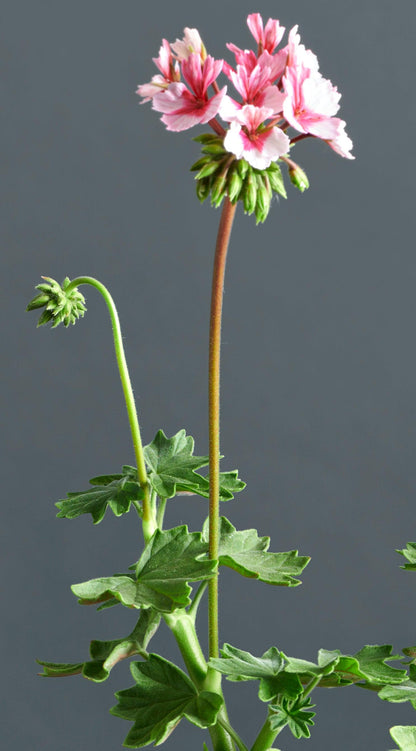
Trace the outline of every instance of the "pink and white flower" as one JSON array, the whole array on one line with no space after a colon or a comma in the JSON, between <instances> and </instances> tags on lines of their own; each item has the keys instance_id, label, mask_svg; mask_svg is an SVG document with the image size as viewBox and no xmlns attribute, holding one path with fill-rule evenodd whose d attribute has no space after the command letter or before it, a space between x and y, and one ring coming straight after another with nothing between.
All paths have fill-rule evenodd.
<instances>
[{"instance_id":1,"label":"pink and white flower","mask_svg":"<svg viewBox=\"0 0 416 751\"><path fill-rule=\"evenodd\" d=\"M345 132L345 122L335 116L339 109L339 102L341 95L331 81L320 75L318 62L316 56L302 45L295 26L289 34L288 57L288 63L282 81L286 97L283 104L283 114L289 124L302 134L309 134L327 141L336 152L348 158L353 158L350 153L352 146L351 141Z\"/></svg>"},{"instance_id":2,"label":"pink and white flower","mask_svg":"<svg viewBox=\"0 0 416 751\"><path fill-rule=\"evenodd\" d=\"M276 161L280 157L288 152L290 145L289 137L279 128L274 126L268 128L264 126L265 121L273 116L273 110L265 107L258 107L249 104L236 111L224 140L224 147L239 159L243 158L253 167L260 170L269 167L272 161Z\"/></svg>"},{"instance_id":3,"label":"pink and white flower","mask_svg":"<svg viewBox=\"0 0 416 751\"><path fill-rule=\"evenodd\" d=\"M159 56L152 60L159 69L161 73L153 76L150 82L146 84L139 85L136 91L143 99L142 103L152 100L154 96L166 90L171 83L180 81L180 73L179 64L176 60L174 63L169 43L163 38L162 45L159 50Z\"/></svg>"},{"instance_id":4,"label":"pink and white flower","mask_svg":"<svg viewBox=\"0 0 416 751\"><path fill-rule=\"evenodd\" d=\"M226 92L226 86L210 99L207 93L208 88L216 80L222 69L223 60L216 60L208 55L202 64L199 53L191 53L187 59L182 61L182 70L183 76L192 91L187 88L184 83L172 83L167 90L153 97L153 108L157 111L163 113L162 121L169 131L180 131L188 129L199 123L206 123L217 115Z\"/></svg>"},{"instance_id":5,"label":"pink and white flower","mask_svg":"<svg viewBox=\"0 0 416 751\"><path fill-rule=\"evenodd\" d=\"M206 50L199 33L197 29L193 28L185 27L184 32L184 36L182 40L177 39L174 43L171 44L171 48L179 61L187 60L191 54L198 54L203 62L207 55Z\"/></svg>"},{"instance_id":6,"label":"pink and white flower","mask_svg":"<svg viewBox=\"0 0 416 751\"><path fill-rule=\"evenodd\" d=\"M258 13L248 15L247 24L259 47L259 51L267 50L269 53L273 53L274 49L278 46L285 32L285 27L280 26L279 20L269 19L268 20L264 29L261 15Z\"/></svg>"}]
</instances>

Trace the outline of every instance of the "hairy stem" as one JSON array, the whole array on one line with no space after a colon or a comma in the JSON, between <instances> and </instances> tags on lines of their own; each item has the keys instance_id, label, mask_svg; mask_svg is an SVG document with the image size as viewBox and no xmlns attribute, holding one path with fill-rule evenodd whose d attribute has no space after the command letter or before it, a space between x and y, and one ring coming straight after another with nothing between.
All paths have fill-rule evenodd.
<instances>
[{"instance_id":1,"label":"hairy stem","mask_svg":"<svg viewBox=\"0 0 416 751\"><path fill-rule=\"evenodd\" d=\"M220 445L219 437L220 425L220 356L222 308L224 280L227 252L236 206L226 197L218 231L213 271L209 344L209 466L210 486L209 509L209 555L211 559L218 560L219 532L219 479ZM209 634L209 657L218 657L219 653L218 642L218 576L216 575L209 582L208 620Z\"/></svg>"},{"instance_id":2,"label":"hairy stem","mask_svg":"<svg viewBox=\"0 0 416 751\"><path fill-rule=\"evenodd\" d=\"M119 318L115 304L107 288L95 278L86 276L81 276L71 281L67 291L84 284L91 285L101 293L107 305L111 319L114 341L115 352L128 415L137 467L138 479L144 493L142 518L144 539L147 543L156 528L156 523L150 500L149 486L137 413L123 345Z\"/></svg>"}]
</instances>

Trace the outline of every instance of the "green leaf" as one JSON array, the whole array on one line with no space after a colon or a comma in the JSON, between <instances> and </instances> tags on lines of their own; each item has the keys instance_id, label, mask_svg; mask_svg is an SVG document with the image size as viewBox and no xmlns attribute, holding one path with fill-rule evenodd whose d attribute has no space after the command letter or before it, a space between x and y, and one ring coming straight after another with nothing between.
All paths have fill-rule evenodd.
<instances>
[{"instance_id":1,"label":"green leaf","mask_svg":"<svg viewBox=\"0 0 416 751\"><path fill-rule=\"evenodd\" d=\"M79 663L56 663L37 660L35 661L44 668L43 673L38 674L44 677L62 677L69 676L81 673L83 668L84 664L83 662Z\"/></svg>"},{"instance_id":2,"label":"green leaf","mask_svg":"<svg viewBox=\"0 0 416 751\"><path fill-rule=\"evenodd\" d=\"M416 726L395 726L389 729L390 734L393 739L399 747L400 751L416 751Z\"/></svg>"},{"instance_id":3,"label":"green leaf","mask_svg":"<svg viewBox=\"0 0 416 751\"><path fill-rule=\"evenodd\" d=\"M269 720L271 728L276 731L280 730L287 725L295 737L299 739L303 737L310 738L310 731L309 726L315 725L312 719L316 712L310 711L313 706L309 697L303 699L301 697L294 701L284 699L278 704L274 705L270 705L271 714L269 716Z\"/></svg>"},{"instance_id":4,"label":"green leaf","mask_svg":"<svg viewBox=\"0 0 416 751\"><path fill-rule=\"evenodd\" d=\"M209 665L227 676L229 681L237 681L260 680L259 696L262 701L269 701L277 696L284 696L290 699L296 699L303 689L298 677L286 674L283 670L285 664L282 653L275 647L271 647L260 657L256 657L248 652L236 648L224 643L220 659L210 659Z\"/></svg>"},{"instance_id":5,"label":"green leaf","mask_svg":"<svg viewBox=\"0 0 416 751\"><path fill-rule=\"evenodd\" d=\"M397 550L395 551L404 556L409 562L400 567L407 570L416 570L416 543L412 542L408 542L406 548L401 550Z\"/></svg>"},{"instance_id":6,"label":"green leaf","mask_svg":"<svg viewBox=\"0 0 416 751\"><path fill-rule=\"evenodd\" d=\"M132 501L140 501L143 497L143 492L137 480L137 470L132 467L125 465L122 474L103 476L93 478L90 483L96 487L91 488L86 491L67 493L67 499L58 501L56 505L59 509L58 518L75 518L83 514L90 513L95 525L103 519L108 506L116 516L129 512Z\"/></svg>"},{"instance_id":7,"label":"green leaf","mask_svg":"<svg viewBox=\"0 0 416 751\"><path fill-rule=\"evenodd\" d=\"M302 659L289 657L287 655L283 655L287 663L285 668L285 672L311 676L324 676L333 672L336 666L339 661L340 655L339 651L329 651L321 648L318 653L318 660L317 664Z\"/></svg>"},{"instance_id":8,"label":"green leaf","mask_svg":"<svg viewBox=\"0 0 416 751\"><path fill-rule=\"evenodd\" d=\"M161 615L149 609L142 612L131 634L123 639L107 641L92 640L90 644L90 652L91 660L84 662L72 664L66 663L54 663L37 660L39 664L43 666L44 672L40 675L48 677L62 677L81 673L84 677L95 682L101 682L107 679L112 668L123 659L134 655L141 654L147 657L146 647L159 626Z\"/></svg>"},{"instance_id":9,"label":"green leaf","mask_svg":"<svg viewBox=\"0 0 416 751\"><path fill-rule=\"evenodd\" d=\"M228 501L233 499L236 492L240 492L246 487L246 483L238 477L238 470L232 470L234 471L222 472L219 473L219 497L220 501ZM193 492L207 498L209 497L209 476L202 476L198 473L195 473L197 478L198 486Z\"/></svg>"},{"instance_id":10,"label":"green leaf","mask_svg":"<svg viewBox=\"0 0 416 751\"><path fill-rule=\"evenodd\" d=\"M222 699L216 694L205 691L199 692L185 673L172 663L157 655L151 654L147 662L131 664L131 672L136 683L134 687L115 693L119 703L110 710L113 715L135 722L123 744L129 748L137 748L153 743L157 745L165 741L183 717L198 726L203 728L211 726L215 723L218 712L222 704Z\"/></svg>"},{"instance_id":11,"label":"green leaf","mask_svg":"<svg viewBox=\"0 0 416 751\"><path fill-rule=\"evenodd\" d=\"M226 643L220 652L221 658L211 658L209 662L210 666L227 676L228 680L233 681L239 681L258 680L262 678L276 675L284 668L284 661L279 651L276 647L272 647L263 654L262 657L256 657L246 651L241 650Z\"/></svg>"},{"instance_id":12,"label":"green leaf","mask_svg":"<svg viewBox=\"0 0 416 751\"><path fill-rule=\"evenodd\" d=\"M170 612L179 607L185 607L190 604L190 591L189 581L199 581L211 578L217 566L216 561L207 559L208 545L202 540L201 533L189 533L185 525L165 531L156 530L136 565L136 579L131 575L120 575L95 579L72 586L72 590L82 604L89 604L106 601L115 598L125 606L137 608L152 607L161 612Z\"/></svg>"},{"instance_id":13,"label":"green leaf","mask_svg":"<svg viewBox=\"0 0 416 751\"><path fill-rule=\"evenodd\" d=\"M159 430L151 444L144 448L145 459L149 469L149 481L156 492L161 498L170 498L175 496L178 491L195 492L198 485L198 479L194 470L209 464L209 456L193 456L194 440L191 436L187 436L185 430L183 429L170 438L167 438L162 430Z\"/></svg>"},{"instance_id":14,"label":"green leaf","mask_svg":"<svg viewBox=\"0 0 416 751\"><path fill-rule=\"evenodd\" d=\"M379 691L378 695L380 699L395 703L401 703L406 701L410 701L413 707L416 709L416 682L409 680L397 685L386 685Z\"/></svg>"},{"instance_id":15,"label":"green leaf","mask_svg":"<svg viewBox=\"0 0 416 751\"><path fill-rule=\"evenodd\" d=\"M381 684L398 684L403 682L407 677L407 672L404 670L393 668L386 664L386 660L390 661L400 659L400 655L392 655L392 645L367 645L353 656L359 661L360 671L370 683Z\"/></svg>"},{"instance_id":16,"label":"green leaf","mask_svg":"<svg viewBox=\"0 0 416 751\"><path fill-rule=\"evenodd\" d=\"M219 564L227 566L247 577L255 578L267 583L282 586L296 586L301 583L295 576L299 575L309 562L310 558L305 556L298 556L297 550L281 553L272 553L266 552L270 543L270 537L259 537L254 529L239 531L224 517L220 518ZM209 525L206 520L203 530L204 537L208 541Z\"/></svg>"},{"instance_id":17,"label":"green leaf","mask_svg":"<svg viewBox=\"0 0 416 751\"><path fill-rule=\"evenodd\" d=\"M167 438L162 430L159 430L153 442L144 448L145 459L149 469L149 481L156 493L162 498L172 498L178 493L198 494L204 497L209 497L209 478L194 471L208 465L209 461L209 456L193 456L194 439L182 429L171 438ZM220 500L225 501L231 500L235 493L244 489L245 483L238 478L238 471L220 472Z\"/></svg>"}]
</instances>

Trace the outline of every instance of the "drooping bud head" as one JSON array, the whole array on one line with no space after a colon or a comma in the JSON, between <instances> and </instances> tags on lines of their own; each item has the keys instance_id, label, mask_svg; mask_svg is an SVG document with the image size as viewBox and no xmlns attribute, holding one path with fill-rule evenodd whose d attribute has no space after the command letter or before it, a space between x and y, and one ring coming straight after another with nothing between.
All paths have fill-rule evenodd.
<instances>
[{"instance_id":1,"label":"drooping bud head","mask_svg":"<svg viewBox=\"0 0 416 751\"><path fill-rule=\"evenodd\" d=\"M44 308L37 325L40 326L52 322L52 328L57 327L61 322L67 327L71 324L75 324L77 319L84 316L86 309L84 296L79 291L76 287L70 288L71 281L67 276L61 284L49 277L41 277L46 281L36 286L40 293L31 300L26 309L28 311Z\"/></svg>"}]
</instances>

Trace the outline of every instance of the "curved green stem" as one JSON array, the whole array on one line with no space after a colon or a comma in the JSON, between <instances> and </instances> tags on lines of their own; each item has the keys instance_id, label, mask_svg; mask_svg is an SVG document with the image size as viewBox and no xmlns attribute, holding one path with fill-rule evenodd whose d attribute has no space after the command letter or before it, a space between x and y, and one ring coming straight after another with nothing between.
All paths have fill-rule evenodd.
<instances>
[{"instance_id":1,"label":"curved green stem","mask_svg":"<svg viewBox=\"0 0 416 751\"><path fill-rule=\"evenodd\" d=\"M219 439L220 423L220 356L222 308L224 281L227 252L236 206L226 197L221 217L216 244L212 284L209 347L209 462L210 484L209 509L209 555L211 559L218 560L219 534L219 479L220 445ZM214 576L209 583L208 625L209 629L209 656L217 658L219 654L218 639L218 576Z\"/></svg>"},{"instance_id":2,"label":"curved green stem","mask_svg":"<svg viewBox=\"0 0 416 751\"><path fill-rule=\"evenodd\" d=\"M83 284L91 285L101 293L107 305L111 319L114 341L115 352L119 370L134 447L139 482L143 490L143 508L142 517L144 538L146 542L150 539L156 528L156 523L151 505L148 480L144 457L140 431L133 393L125 356L118 314L115 304L107 288L95 278L86 276L80 276L71 281L66 292Z\"/></svg>"},{"instance_id":3,"label":"curved green stem","mask_svg":"<svg viewBox=\"0 0 416 751\"><path fill-rule=\"evenodd\" d=\"M272 747L276 737L282 731L285 726L282 727L277 730L272 729L270 723L269 718L267 718L259 733L256 740L251 749L251 751L266 751Z\"/></svg>"},{"instance_id":4,"label":"curved green stem","mask_svg":"<svg viewBox=\"0 0 416 751\"><path fill-rule=\"evenodd\" d=\"M226 730L229 735L233 739L240 751L248 751L248 749L238 734L234 729L229 723L229 722L222 717L218 716L218 723Z\"/></svg>"}]
</instances>

